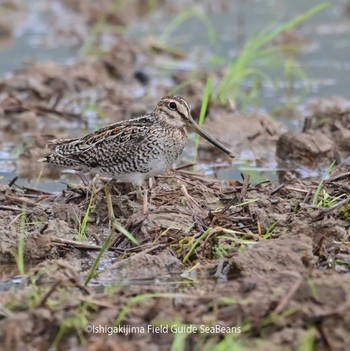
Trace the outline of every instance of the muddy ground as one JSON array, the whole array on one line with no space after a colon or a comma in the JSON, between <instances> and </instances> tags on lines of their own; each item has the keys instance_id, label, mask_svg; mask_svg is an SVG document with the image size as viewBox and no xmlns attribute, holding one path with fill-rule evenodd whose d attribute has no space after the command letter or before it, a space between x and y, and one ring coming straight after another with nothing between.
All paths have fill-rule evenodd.
<instances>
[{"instance_id":1,"label":"muddy ground","mask_svg":"<svg viewBox=\"0 0 350 351\"><path fill-rule=\"evenodd\" d=\"M0 264L3 270L16 265L21 237L25 236L24 259L28 274L17 284L6 274L0 286L0 350L139 350L199 349L212 350L218 344L224 349L251 350L347 350L350 343L350 188L349 184L350 114L346 101L338 97L307 103L307 115L298 116L304 125L303 132L291 132L269 116L255 113L249 115L210 103L204 128L236 152L237 158L248 149L252 151L259 166L265 166L275 159L284 170L278 173L279 181L252 184L248 176L238 179L222 180L206 177L187 165L192 161L181 158L176 167L148 184L148 211L144 213L142 205L138 203L134 189L126 184L115 184L112 195L114 211L118 221L117 227L109 223L102 179L93 193L92 184L68 184L62 192L52 192L18 185L16 177L10 183L0 182ZM161 79L152 77L143 67L151 67L155 60L168 52L156 52L149 43L139 43L118 35L112 48L106 53L67 65L32 62L23 70L0 82L0 126L4 140L18 140L23 150L16 162L16 175L33 180L60 179L62 170L52 166L38 164L37 160L46 154L45 143L51 137L75 136L103 125L151 111L158 100L177 84L188 80L188 74L183 72ZM198 118L206 76L203 72L195 82L180 89L178 93L191 103L194 117ZM87 28L95 23L101 9L76 0L70 10L78 12ZM298 167L317 167L325 169L334 159L337 163L320 186L321 177L299 179ZM204 141L200 146L199 160L229 164L228 160ZM89 285L84 285L94 261L107 240L108 246ZM171 333L171 325L200 329L197 333ZM122 14L107 19L124 25L129 19ZM120 225L132 233L138 246L124 235ZM130 17L142 15L144 9L134 6L141 11L127 11ZM148 332L149 326L163 326L163 332ZM125 327L108 334L107 327ZM106 329L93 333L87 326ZM156 97L146 93L150 89L157 92ZM203 333L201 326L214 327ZM81 229L86 218L86 231Z\"/></svg>"}]
</instances>

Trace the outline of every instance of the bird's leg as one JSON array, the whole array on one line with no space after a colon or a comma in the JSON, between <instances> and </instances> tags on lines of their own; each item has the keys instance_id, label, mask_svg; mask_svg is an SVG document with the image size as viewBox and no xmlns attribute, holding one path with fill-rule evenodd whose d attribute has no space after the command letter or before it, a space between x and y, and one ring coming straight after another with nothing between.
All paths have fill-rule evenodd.
<instances>
[{"instance_id":1,"label":"bird's leg","mask_svg":"<svg viewBox=\"0 0 350 351\"><path fill-rule=\"evenodd\" d=\"M154 178L152 177L150 177L148 181L149 189L151 190L153 188L154 184Z\"/></svg>"},{"instance_id":2,"label":"bird's leg","mask_svg":"<svg viewBox=\"0 0 350 351\"><path fill-rule=\"evenodd\" d=\"M136 197L137 201L141 204L143 204L144 200L144 196L142 194L142 187L140 185L136 185Z\"/></svg>"},{"instance_id":3,"label":"bird's leg","mask_svg":"<svg viewBox=\"0 0 350 351\"><path fill-rule=\"evenodd\" d=\"M89 180L85 174L81 171L76 172L77 175L80 179L86 188L87 186L88 188L89 183L90 184Z\"/></svg>"},{"instance_id":4,"label":"bird's leg","mask_svg":"<svg viewBox=\"0 0 350 351\"><path fill-rule=\"evenodd\" d=\"M113 187L114 183L114 179L112 179L105 185L104 190L105 191L107 207L109 220L112 221L115 219L111 195L111 191Z\"/></svg>"},{"instance_id":5,"label":"bird's leg","mask_svg":"<svg viewBox=\"0 0 350 351\"><path fill-rule=\"evenodd\" d=\"M92 181L91 183L93 188L97 189L97 185L99 180L100 180L100 178L99 174L96 174L92 180Z\"/></svg>"},{"instance_id":6,"label":"bird's leg","mask_svg":"<svg viewBox=\"0 0 350 351\"><path fill-rule=\"evenodd\" d=\"M143 205L143 214L146 214L148 210L148 190L146 189L144 189L144 195L142 195L142 189L140 185L136 185L136 197L138 202Z\"/></svg>"},{"instance_id":7,"label":"bird's leg","mask_svg":"<svg viewBox=\"0 0 350 351\"><path fill-rule=\"evenodd\" d=\"M145 215L148 211L148 191L146 188L144 192L143 203L143 214Z\"/></svg>"}]
</instances>

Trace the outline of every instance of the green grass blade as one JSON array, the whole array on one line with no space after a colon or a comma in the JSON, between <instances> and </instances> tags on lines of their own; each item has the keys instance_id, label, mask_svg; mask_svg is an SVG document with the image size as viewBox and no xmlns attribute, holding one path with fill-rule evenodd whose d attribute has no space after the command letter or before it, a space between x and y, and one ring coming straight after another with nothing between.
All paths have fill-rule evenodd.
<instances>
[{"instance_id":1,"label":"green grass blade","mask_svg":"<svg viewBox=\"0 0 350 351\"><path fill-rule=\"evenodd\" d=\"M93 277L95 277L97 273L96 273L98 265L105 251L108 249L114 235L114 231L112 229L109 235L103 244L96 258L93 263L93 264L88 273L87 277L85 281L84 286L87 286Z\"/></svg>"},{"instance_id":2,"label":"green grass blade","mask_svg":"<svg viewBox=\"0 0 350 351\"><path fill-rule=\"evenodd\" d=\"M89 220L93 202L95 194L95 187L93 187L92 190L89 202L88 207L82 221L79 225L79 229L77 237L77 241L81 242L83 240L86 230L87 225Z\"/></svg>"},{"instance_id":3,"label":"green grass blade","mask_svg":"<svg viewBox=\"0 0 350 351\"><path fill-rule=\"evenodd\" d=\"M241 98L244 94L242 87L243 82L248 78L257 78L259 75L263 80L267 80L267 75L262 72L262 67L266 68L272 66L284 66L282 53L283 49L283 45L276 45L266 48L266 44L271 43L272 40L282 33L293 28L311 17L322 10L329 6L329 2L322 2L304 13L285 23L274 28L269 26L255 36L249 39L237 59L232 63L228 67L227 73L214 90L212 96L213 100L219 104L224 105L231 101L237 93ZM299 69L298 76L300 77L304 76ZM257 77L256 72L260 72Z\"/></svg>"},{"instance_id":4,"label":"green grass blade","mask_svg":"<svg viewBox=\"0 0 350 351\"><path fill-rule=\"evenodd\" d=\"M316 206L318 202L319 196L323 187L323 185L324 181L328 178L331 171L336 161L333 161L328 167L326 171L322 177L321 181L319 183L313 198L312 204L315 206Z\"/></svg>"},{"instance_id":5,"label":"green grass blade","mask_svg":"<svg viewBox=\"0 0 350 351\"><path fill-rule=\"evenodd\" d=\"M137 245L139 245L139 241L134 237L132 233L131 233L124 227L119 223L116 221L115 220L113 226L121 233L130 241L134 244Z\"/></svg>"},{"instance_id":6,"label":"green grass blade","mask_svg":"<svg viewBox=\"0 0 350 351\"><path fill-rule=\"evenodd\" d=\"M210 228L204 232L194 243L191 247L189 251L186 255L183 260L183 263L186 263L192 255L194 251L202 240L212 231L212 228Z\"/></svg>"}]
</instances>

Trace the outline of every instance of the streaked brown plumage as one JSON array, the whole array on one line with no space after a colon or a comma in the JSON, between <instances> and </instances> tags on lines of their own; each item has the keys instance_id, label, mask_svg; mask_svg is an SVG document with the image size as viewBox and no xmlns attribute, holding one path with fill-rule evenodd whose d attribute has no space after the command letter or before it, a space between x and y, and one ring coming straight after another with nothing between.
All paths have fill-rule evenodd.
<instances>
[{"instance_id":1,"label":"streaked brown plumage","mask_svg":"<svg viewBox=\"0 0 350 351\"><path fill-rule=\"evenodd\" d=\"M168 96L161 99L152 113L136 118L119 122L100 129L81 138L58 140L51 140L46 147L54 151L41 160L49 163L81 170L87 170L114 178L121 182L129 182L139 187L147 179L162 173L172 165L181 154L186 144L188 136L186 131L195 131L228 155L234 157L231 151L207 134L196 124L191 115L189 106L183 98L175 96Z\"/></svg>"}]
</instances>

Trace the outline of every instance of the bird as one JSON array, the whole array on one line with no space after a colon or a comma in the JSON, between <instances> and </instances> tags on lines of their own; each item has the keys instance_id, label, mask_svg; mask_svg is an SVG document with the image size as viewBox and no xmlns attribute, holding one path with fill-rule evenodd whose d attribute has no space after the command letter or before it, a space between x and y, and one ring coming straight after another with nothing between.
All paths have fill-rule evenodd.
<instances>
[{"instance_id":1,"label":"bird","mask_svg":"<svg viewBox=\"0 0 350 351\"><path fill-rule=\"evenodd\" d=\"M87 171L112 178L118 182L132 183L137 189L137 194L141 195L141 186L145 180L163 173L172 166L182 153L187 142L189 132L195 132L232 158L234 157L233 152L219 142L202 129L193 119L189 105L181 96L165 96L158 103L153 112L142 116L118 122L99 129L83 137L68 139L60 139L50 140L46 146L52 152L39 161L75 169L81 171ZM109 217L114 218L110 191L105 189Z\"/></svg>"}]
</instances>

